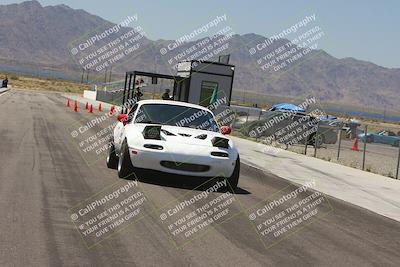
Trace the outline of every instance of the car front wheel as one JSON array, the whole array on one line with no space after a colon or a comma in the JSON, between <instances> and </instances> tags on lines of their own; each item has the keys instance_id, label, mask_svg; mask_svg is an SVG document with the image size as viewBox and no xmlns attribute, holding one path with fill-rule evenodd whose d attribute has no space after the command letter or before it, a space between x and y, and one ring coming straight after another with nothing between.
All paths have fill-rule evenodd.
<instances>
[{"instance_id":1,"label":"car front wheel","mask_svg":"<svg viewBox=\"0 0 400 267\"><path fill-rule=\"evenodd\" d=\"M106 161L107 167L112 169L116 169L118 164L118 157L116 156L114 143L112 139L113 138L110 138L109 149L108 148L108 153Z\"/></svg>"},{"instance_id":2,"label":"car front wheel","mask_svg":"<svg viewBox=\"0 0 400 267\"><path fill-rule=\"evenodd\" d=\"M231 176L227 179L229 184L230 185L227 185L229 192L230 190L233 194L237 188L240 174L240 159L239 155L236 161L234 170Z\"/></svg>"},{"instance_id":3,"label":"car front wheel","mask_svg":"<svg viewBox=\"0 0 400 267\"><path fill-rule=\"evenodd\" d=\"M124 179L132 178L134 175L134 168L131 162L129 151L129 148L126 140L125 139L121 147L121 149L119 155L118 166L117 168L118 172L118 176L121 178L126 178Z\"/></svg>"}]
</instances>

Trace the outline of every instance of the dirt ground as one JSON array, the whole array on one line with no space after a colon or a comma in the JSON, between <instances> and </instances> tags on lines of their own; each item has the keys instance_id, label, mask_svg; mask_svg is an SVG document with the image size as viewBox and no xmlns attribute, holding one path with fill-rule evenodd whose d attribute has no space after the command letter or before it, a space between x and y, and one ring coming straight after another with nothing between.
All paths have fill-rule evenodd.
<instances>
[{"instance_id":1,"label":"dirt ground","mask_svg":"<svg viewBox=\"0 0 400 267\"><path fill-rule=\"evenodd\" d=\"M87 84L83 84L61 80L48 79L44 78L34 77L19 75L12 74L0 73L0 79L4 79L7 75L9 81L8 82L8 86L11 88L32 90L45 91L70 92L69 93L83 93L83 91L91 88L91 86Z\"/></svg>"},{"instance_id":2,"label":"dirt ground","mask_svg":"<svg viewBox=\"0 0 400 267\"><path fill-rule=\"evenodd\" d=\"M399 153L399 148L388 145L371 143L367 143L366 146L365 161L364 170L370 172L390 177L395 178ZM317 150L317 158L337 163L362 170L363 160L364 143L360 141L358 147L360 151L353 151L352 148L354 141L348 140L342 140L339 158L337 160L338 152L338 143L331 145L325 145ZM314 147L309 145L307 152L307 156L314 156ZM300 146L302 147L290 148L290 150L294 149L299 151L304 152L304 146Z\"/></svg>"}]
</instances>

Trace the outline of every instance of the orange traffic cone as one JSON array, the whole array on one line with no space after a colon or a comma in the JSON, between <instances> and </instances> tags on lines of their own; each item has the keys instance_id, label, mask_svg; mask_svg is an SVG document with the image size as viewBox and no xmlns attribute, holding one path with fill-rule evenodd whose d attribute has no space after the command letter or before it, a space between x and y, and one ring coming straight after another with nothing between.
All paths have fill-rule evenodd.
<instances>
[{"instance_id":1,"label":"orange traffic cone","mask_svg":"<svg viewBox=\"0 0 400 267\"><path fill-rule=\"evenodd\" d=\"M102 110L102 108L101 103L99 103L98 110L100 113Z\"/></svg>"},{"instance_id":2,"label":"orange traffic cone","mask_svg":"<svg viewBox=\"0 0 400 267\"><path fill-rule=\"evenodd\" d=\"M353 146L352 146L351 150L355 151L359 151L358 146L358 138L357 136L354 140Z\"/></svg>"},{"instance_id":3,"label":"orange traffic cone","mask_svg":"<svg viewBox=\"0 0 400 267\"><path fill-rule=\"evenodd\" d=\"M110 115L113 115L115 111L115 107L116 106L112 105L110 111Z\"/></svg>"},{"instance_id":4,"label":"orange traffic cone","mask_svg":"<svg viewBox=\"0 0 400 267\"><path fill-rule=\"evenodd\" d=\"M89 113L93 113L93 107L91 103L89 110Z\"/></svg>"},{"instance_id":5,"label":"orange traffic cone","mask_svg":"<svg viewBox=\"0 0 400 267\"><path fill-rule=\"evenodd\" d=\"M66 103L66 107L70 107L70 99L67 99Z\"/></svg>"},{"instance_id":6,"label":"orange traffic cone","mask_svg":"<svg viewBox=\"0 0 400 267\"><path fill-rule=\"evenodd\" d=\"M78 111L78 107L77 100L75 100L74 103L73 111L76 112Z\"/></svg>"},{"instance_id":7,"label":"orange traffic cone","mask_svg":"<svg viewBox=\"0 0 400 267\"><path fill-rule=\"evenodd\" d=\"M87 111L89 108L88 103L87 101L85 107Z\"/></svg>"}]
</instances>

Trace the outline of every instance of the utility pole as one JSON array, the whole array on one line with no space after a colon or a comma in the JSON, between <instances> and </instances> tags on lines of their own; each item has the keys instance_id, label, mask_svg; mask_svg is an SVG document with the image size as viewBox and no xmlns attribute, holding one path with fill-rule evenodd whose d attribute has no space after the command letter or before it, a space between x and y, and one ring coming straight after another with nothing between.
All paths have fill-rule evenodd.
<instances>
[{"instance_id":1,"label":"utility pole","mask_svg":"<svg viewBox=\"0 0 400 267\"><path fill-rule=\"evenodd\" d=\"M107 69L106 67L105 71L104 84L108 83L107 82Z\"/></svg>"},{"instance_id":2,"label":"utility pole","mask_svg":"<svg viewBox=\"0 0 400 267\"><path fill-rule=\"evenodd\" d=\"M386 121L386 106L385 104L384 109L383 120Z\"/></svg>"},{"instance_id":3,"label":"utility pole","mask_svg":"<svg viewBox=\"0 0 400 267\"><path fill-rule=\"evenodd\" d=\"M110 67L109 78L109 83L111 83L112 70L112 66Z\"/></svg>"},{"instance_id":4,"label":"utility pole","mask_svg":"<svg viewBox=\"0 0 400 267\"><path fill-rule=\"evenodd\" d=\"M400 163L400 143L399 145L399 150L398 157L397 168L396 175L396 179L399 179L399 175Z\"/></svg>"},{"instance_id":5,"label":"utility pole","mask_svg":"<svg viewBox=\"0 0 400 267\"><path fill-rule=\"evenodd\" d=\"M81 83L83 83L84 75L85 71L84 67L82 70Z\"/></svg>"}]
</instances>

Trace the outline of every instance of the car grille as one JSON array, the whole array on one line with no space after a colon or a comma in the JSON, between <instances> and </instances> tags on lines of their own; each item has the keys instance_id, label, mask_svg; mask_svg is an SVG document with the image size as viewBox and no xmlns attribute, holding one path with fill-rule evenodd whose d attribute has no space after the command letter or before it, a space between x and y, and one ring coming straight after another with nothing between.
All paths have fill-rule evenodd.
<instances>
[{"instance_id":1,"label":"car grille","mask_svg":"<svg viewBox=\"0 0 400 267\"><path fill-rule=\"evenodd\" d=\"M183 171L194 172L205 172L209 170L210 168L210 166L206 165L195 164L179 162L169 161L161 161L160 164L164 167L171 169L179 170Z\"/></svg>"}]
</instances>

